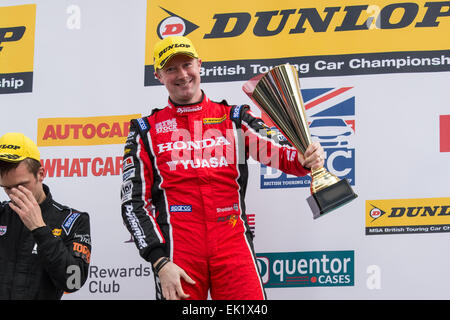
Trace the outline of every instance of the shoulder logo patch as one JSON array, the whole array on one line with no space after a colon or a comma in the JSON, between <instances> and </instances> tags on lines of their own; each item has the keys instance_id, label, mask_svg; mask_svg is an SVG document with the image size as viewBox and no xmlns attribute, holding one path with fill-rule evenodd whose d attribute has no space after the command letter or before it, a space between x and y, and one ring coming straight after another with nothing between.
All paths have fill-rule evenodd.
<instances>
[{"instance_id":1,"label":"shoulder logo patch","mask_svg":"<svg viewBox=\"0 0 450 320\"><path fill-rule=\"evenodd\" d=\"M67 216L62 225L62 227L67 235L69 235L71 229L75 221L77 220L80 215L81 214L77 212L73 212Z\"/></svg>"}]
</instances>

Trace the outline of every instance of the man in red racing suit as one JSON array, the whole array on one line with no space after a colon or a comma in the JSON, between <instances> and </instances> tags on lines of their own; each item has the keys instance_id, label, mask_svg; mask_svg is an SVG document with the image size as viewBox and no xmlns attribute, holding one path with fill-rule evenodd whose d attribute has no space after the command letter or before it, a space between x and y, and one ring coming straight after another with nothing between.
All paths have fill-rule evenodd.
<instances>
[{"instance_id":1,"label":"man in red racing suit","mask_svg":"<svg viewBox=\"0 0 450 320\"><path fill-rule=\"evenodd\" d=\"M265 293L259 274L252 242L252 235L247 222L244 202L248 173L247 161L249 157L290 174L301 176L309 172L308 165L319 166L323 160L323 149L318 145L311 146L305 155L298 155L296 149L288 145L283 145L272 138L270 129L245 106L230 106L225 102L213 102L199 89L200 94L195 103L181 104L174 101L169 87L169 99L168 106L162 109L155 109L150 116L132 120L126 144L123 163L122 214L125 224L132 235L142 257L154 266L157 299L208 299L208 289L212 299L265 299ZM181 54L179 60L197 58ZM184 68L184 61L178 67Z\"/></svg>"}]
</instances>

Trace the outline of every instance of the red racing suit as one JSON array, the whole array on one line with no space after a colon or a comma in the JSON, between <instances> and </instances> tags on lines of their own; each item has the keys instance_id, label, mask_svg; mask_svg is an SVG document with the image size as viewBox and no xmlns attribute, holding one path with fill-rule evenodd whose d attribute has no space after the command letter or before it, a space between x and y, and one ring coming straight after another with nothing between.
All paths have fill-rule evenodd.
<instances>
[{"instance_id":1,"label":"red racing suit","mask_svg":"<svg viewBox=\"0 0 450 320\"><path fill-rule=\"evenodd\" d=\"M123 164L122 205L122 217L142 257L153 264L161 257L166 256L185 271L197 283L193 286L182 280L183 290L193 299L207 299L209 290L212 299L265 299L265 294L258 270L251 231L247 223L244 198L246 190L248 173L247 160L250 156L256 160L290 174L302 176L310 172L298 161L296 149L288 145L282 145L271 138L271 131L260 118L254 117L247 106L229 106L224 100L220 103L211 101L204 94L201 103L177 106L169 99L168 106L162 109L155 109L150 116L132 120L125 148ZM158 278L155 274L156 299L163 299Z\"/></svg>"}]
</instances>

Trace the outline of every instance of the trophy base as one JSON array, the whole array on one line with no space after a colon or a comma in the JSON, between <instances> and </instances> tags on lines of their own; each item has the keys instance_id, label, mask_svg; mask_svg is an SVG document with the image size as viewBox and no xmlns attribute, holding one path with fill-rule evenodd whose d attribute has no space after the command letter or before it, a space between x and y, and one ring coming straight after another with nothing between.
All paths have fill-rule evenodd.
<instances>
[{"instance_id":1,"label":"trophy base","mask_svg":"<svg viewBox=\"0 0 450 320\"><path fill-rule=\"evenodd\" d=\"M311 196L306 199L313 213L314 220L335 209L356 198L357 196L353 191L351 187L346 179L343 179L338 182L312 194Z\"/></svg>"}]
</instances>

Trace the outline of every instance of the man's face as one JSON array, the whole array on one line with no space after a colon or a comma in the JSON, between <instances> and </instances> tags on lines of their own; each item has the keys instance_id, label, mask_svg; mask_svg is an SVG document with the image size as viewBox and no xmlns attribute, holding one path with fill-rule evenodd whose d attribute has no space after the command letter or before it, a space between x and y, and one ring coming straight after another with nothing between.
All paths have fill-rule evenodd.
<instances>
[{"instance_id":1,"label":"man's face","mask_svg":"<svg viewBox=\"0 0 450 320\"><path fill-rule=\"evenodd\" d=\"M199 102L202 96L202 93L200 87L200 72L201 60L193 58L183 54L177 54L167 62L163 69L157 71L155 74L159 80L168 90L170 98L177 104L189 104Z\"/></svg>"},{"instance_id":2,"label":"man's face","mask_svg":"<svg viewBox=\"0 0 450 320\"><path fill-rule=\"evenodd\" d=\"M27 164L25 162L21 162L16 168L11 170L2 176L0 176L0 186L3 187L9 198L12 188L16 188L21 185L30 190L38 203L40 203L42 195L42 184L44 177L44 169L41 167L38 172L37 177L29 171Z\"/></svg>"}]
</instances>

